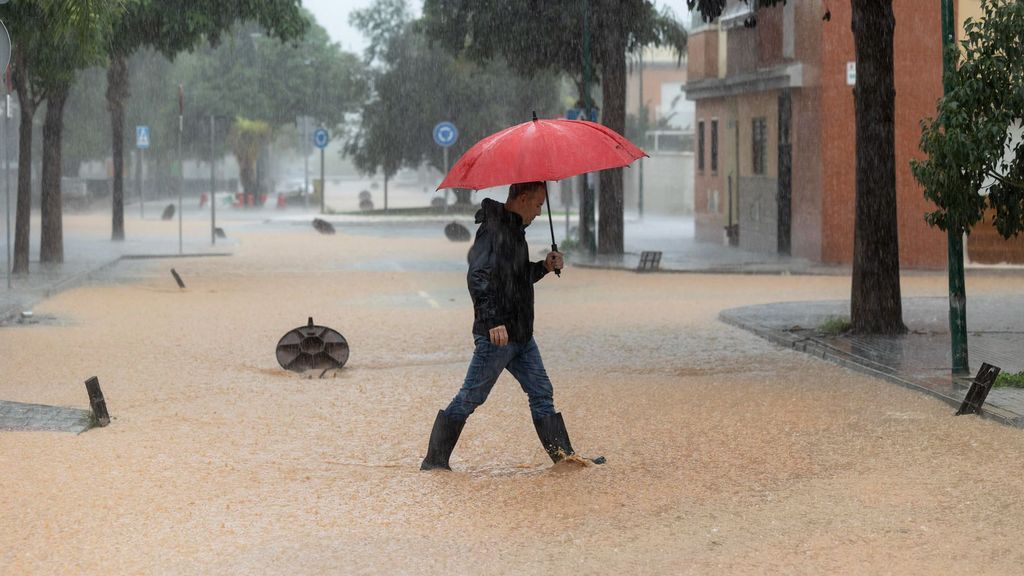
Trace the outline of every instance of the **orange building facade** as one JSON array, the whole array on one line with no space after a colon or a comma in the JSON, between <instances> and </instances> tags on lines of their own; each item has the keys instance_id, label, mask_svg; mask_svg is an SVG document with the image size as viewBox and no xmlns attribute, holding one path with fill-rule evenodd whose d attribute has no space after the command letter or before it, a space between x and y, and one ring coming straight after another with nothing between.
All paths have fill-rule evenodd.
<instances>
[{"instance_id":1,"label":"orange building facade","mask_svg":"<svg viewBox=\"0 0 1024 576\"><path fill-rule=\"evenodd\" d=\"M828 2L831 20L823 20L827 8L820 0L793 2L768 8L753 8L742 2L730 0L722 17L691 32L689 43L687 97L696 102L696 162L694 196L695 223L698 240L727 241L748 250L785 253L825 263L849 264L853 260L855 188L854 49L850 2ZM934 209L911 174L910 159L923 157L919 149L922 119L934 116L942 91L941 20L939 3L894 2L895 142L897 209L901 266L909 268L944 268L947 259L946 234L925 224L924 214ZM960 0L957 15L978 16L977 0Z\"/></svg>"}]
</instances>

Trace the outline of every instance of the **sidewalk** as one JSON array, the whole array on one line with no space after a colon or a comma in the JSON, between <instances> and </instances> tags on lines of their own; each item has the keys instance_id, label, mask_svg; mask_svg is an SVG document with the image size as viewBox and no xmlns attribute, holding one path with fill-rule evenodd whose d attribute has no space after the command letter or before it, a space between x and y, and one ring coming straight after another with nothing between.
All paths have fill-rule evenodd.
<instances>
[{"instance_id":1,"label":"sidewalk","mask_svg":"<svg viewBox=\"0 0 1024 576\"><path fill-rule=\"evenodd\" d=\"M161 226L169 231L157 232L150 230L140 233L129 231L125 240L120 242L111 241L109 225L96 229L93 222L87 222L78 231L72 222L79 216L67 215L64 230L64 263L57 265L43 265L38 260L38 214L32 222L29 275L10 277L11 288L8 288L8 276L0 270L0 326L20 316L21 312L29 310L37 303L56 294L83 284L98 277L123 258L172 258L230 253L235 242L228 240L219 240L217 246L211 246L208 235L188 234L184 236L180 255L176 222L160 222L154 218L145 220L145 225ZM5 237L0 237L0 262L6 261ZM158 214L154 206L153 213Z\"/></svg>"}]
</instances>

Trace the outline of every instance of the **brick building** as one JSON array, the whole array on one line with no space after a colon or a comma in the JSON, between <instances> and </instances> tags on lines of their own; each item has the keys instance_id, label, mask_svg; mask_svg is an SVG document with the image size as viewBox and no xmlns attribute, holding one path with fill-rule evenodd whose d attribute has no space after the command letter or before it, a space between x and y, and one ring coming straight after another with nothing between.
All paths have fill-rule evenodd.
<instances>
[{"instance_id":1,"label":"brick building","mask_svg":"<svg viewBox=\"0 0 1024 576\"><path fill-rule=\"evenodd\" d=\"M700 240L728 241L749 250L785 253L827 263L852 263L855 189L854 50L850 2L811 0L764 8L737 0L729 0L720 19L693 29L689 40L687 97L696 102L696 161L694 195L696 233ZM935 115L936 102L942 95L941 19L939 3L895 2L894 58L896 91L895 138L897 205L901 266L915 268L943 268L946 264L946 235L926 225L923 215L934 208L912 176L909 160L919 158L920 120ZM980 15L979 0L957 0L957 20ZM978 230L978 243L988 230ZM828 8L831 20L822 19Z\"/></svg>"}]
</instances>

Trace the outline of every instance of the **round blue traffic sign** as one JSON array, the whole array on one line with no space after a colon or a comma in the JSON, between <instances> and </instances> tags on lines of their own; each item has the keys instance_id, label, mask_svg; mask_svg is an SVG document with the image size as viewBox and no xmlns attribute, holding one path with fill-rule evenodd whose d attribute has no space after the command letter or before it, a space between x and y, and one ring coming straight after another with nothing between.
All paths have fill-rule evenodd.
<instances>
[{"instance_id":1,"label":"round blue traffic sign","mask_svg":"<svg viewBox=\"0 0 1024 576\"><path fill-rule=\"evenodd\" d=\"M329 135L327 130L323 128L319 128L313 132L313 142L316 147L322 149L326 147L329 141Z\"/></svg>"},{"instance_id":2,"label":"round blue traffic sign","mask_svg":"<svg viewBox=\"0 0 1024 576\"><path fill-rule=\"evenodd\" d=\"M455 143L458 137L458 131L453 123L446 121L442 121L435 126L433 132L433 136L436 143L440 146L449 147Z\"/></svg>"}]
</instances>

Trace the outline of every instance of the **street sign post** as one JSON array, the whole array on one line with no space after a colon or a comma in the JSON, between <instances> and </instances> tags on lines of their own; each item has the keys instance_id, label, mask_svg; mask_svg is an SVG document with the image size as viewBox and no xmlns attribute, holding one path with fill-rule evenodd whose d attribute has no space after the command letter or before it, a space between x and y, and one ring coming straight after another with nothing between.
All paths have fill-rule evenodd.
<instances>
[{"instance_id":1,"label":"street sign post","mask_svg":"<svg viewBox=\"0 0 1024 576\"><path fill-rule=\"evenodd\" d=\"M327 130L322 127L313 132L313 141L315 146L320 149L320 178L321 206L320 213L324 215L325 211L326 183L325 180L325 149L329 142L329 134Z\"/></svg>"},{"instance_id":2,"label":"street sign post","mask_svg":"<svg viewBox=\"0 0 1024 576\"><path fill-rule=\"evenodd\" d=\"M140 205L140 218L144 218L144 205L143 182L144 157L145 151L150 145L150 131L148 126L136 126L136 146L139 152L137 164L137 174L136 178Z\"/></svg>"},{"instance_id":3,"label":"street sign post","mask_svg":"<svg viewBox=\"0 0 1024 576\"><path fill-rule=\"evenodd\" d=\"M435 125L433 132L433 136L435 143L443 148L444 175L447 175L449 168L449 162L448 149L458 140L458 131L456 127L452 122L446 121L442 121ZM445 210L447 213L448 207L448 189L445 189Z\"/></svg>"}]
</instances>

